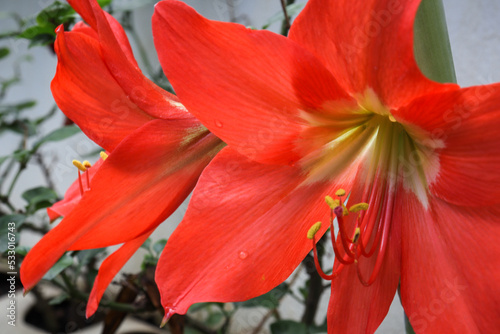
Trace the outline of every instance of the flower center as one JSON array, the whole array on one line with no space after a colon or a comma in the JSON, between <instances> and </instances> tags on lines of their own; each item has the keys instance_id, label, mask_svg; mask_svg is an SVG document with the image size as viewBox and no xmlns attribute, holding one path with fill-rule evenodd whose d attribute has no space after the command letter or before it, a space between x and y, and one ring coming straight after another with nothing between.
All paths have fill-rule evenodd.
<instances>
[{"instance_id":1,"label":"flower center","mask_svg":"<svg viewBox=\"0 0 500 334\"><path fill-rule=\"evenodd\" d=\"M335 113L307 116L311 128L304 132L305 141L312 147L300 162L309 183L332 180L351 168L355 168L355 183L349 197L349 202L359 203L346 208L342 197L346 195L344 190L336 192L337 200L327 196L326 201L330 209L330 226L332 242L336 260L332 274L328 276L322 272L317 259L316 265L321 276L326 279L334 279L347 265L355 265L360 282L366 286L373 284L380 270L385 255L391 228L396 191L402 185L404 189L412 191L422 203L424 207L428 207L428 177L425 173L433 163L434 156L433 149L419 144L405 128L380 101L372 90L368 89L363 95L356 96L357 106L343 106L343 109L329 109ZM308 235L312 239L315 250L315 234L320 228L318 222ZM336 237L334 231L334 217L338 223L338 232Z\"/></svg>"}]
</instances>

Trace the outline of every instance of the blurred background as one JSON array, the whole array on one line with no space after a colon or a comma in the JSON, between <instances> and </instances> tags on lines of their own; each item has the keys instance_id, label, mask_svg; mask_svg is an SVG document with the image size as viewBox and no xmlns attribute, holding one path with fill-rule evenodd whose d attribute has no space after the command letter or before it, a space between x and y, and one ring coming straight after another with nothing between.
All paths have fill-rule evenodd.
<instances>
[{"instance_id":1,"label":"blurred background","mask_svg":"<svg viewBox=\"0 0 500 334\"><path fill-rule=\"evenodd\" d=\"M58 133L55 139L41 140L47 135L58 129L67 122L63 114L56 108L50 92L50 82L55 72L57 60L49 46L40 46L44 41L10 37L34 23L34 17L44 9L52 5L53 0L0 0L0 79L2 83L0 97L0 194L8 196L8 203L2 202L0 206L2 215L19 209L30 211L29 221L36 226L24 230L18 241L20 246L29 248L41 238L40 230L48 227L48 218L43 207L63 196L66 189L75 180L77 171L70 161L74 159L96 161L98 147L81 133L74 132ZM462 86L482 85L500 81L500 2L496 0L443 0L458 83ZM190 0L185 2L193 7L204 16L211 19L237 22L260 29L264 27L279 33L281 28L281 6L279 0ZM114 0L109 8L119 20L127 19L131 42L140 65L147 76L155 75L160 69L153 42L150 21L155 1L143 0ZM16 296L18 304L16 327L9 327L3 314L0 323L0 333L41 333L47 332L23 320L33 303L40 300L31 294L22 299L22 289L19 285ZM239 312L232 321L239 322L240 326L231 325L234 333L252 333L269 311L257 303L257 307L249 307ZM397 295L388 316L377 333L404 333L404 314ZM284 319L300 319L304 307L291 296L286 296L280 300L279 312ZM168 237L182 217L186 208L185 202L172 217L158 228L152 237L151 246L157 241ZM157 328L128 318L117 332L155 333L161 331ZM103 329L101 324L85 327L77 321L71 320L58 332L99 333ZM135 273L139 271L149 250L141 248L123 269L123 273ZM327 289L322 296L316 318L317 326L324 321L329 294ZM303 272L298 275L294 290L304 285L308 275ZM296 1L291 13L293 19L306 1ZM22 148L32 148L42 142L38 150L27 157ZM3 311L8 301L2 289L0 304ZM216 312L210 309L197 318L204 320ZM123 288L119 283L108 289L116 292ZM270 329L263 325L261 333L270 333ZM56 296L58 291L49 289L48 295ZM139 50L145 50L145 57L139 57ZM221 305L229 309L235 305ZM210 320L217 325L217 319ZM273 316L268 316L268 324ZM124 278L117 276L117 281Z\"/></svg>"}]
</instances>

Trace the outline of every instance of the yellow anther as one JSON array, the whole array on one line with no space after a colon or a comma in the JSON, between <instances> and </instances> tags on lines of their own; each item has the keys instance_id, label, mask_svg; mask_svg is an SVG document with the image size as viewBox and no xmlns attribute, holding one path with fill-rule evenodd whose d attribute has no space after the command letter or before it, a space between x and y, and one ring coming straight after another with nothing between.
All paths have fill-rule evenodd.
<instances>
[{"instance_id":1,"label":"yellow anther","mask_svg":"<svg viewBox=\"0 0 500 334\"><path fill-rule=\"evenodd\" d=\"M355 213L363 210L364 211L368 209L369 205L366 203L359 203L352 205L349 209L350 212Z\"/></svg>"},{"instance_id":2,"label":"yellow anther","mask_svg":"<svg viewBox=\"0 0 500 334\"><path fill-rule=\"evenodd\" d=\"M389 114L389 117L388 117L391 122L396 122L396 120L392 114Z\"/></svg>"},{"instance_id":3,"label":"yellow anther","mask_svg":"<svg viewBox=\"0 0 500 334\"><path fill-rule=\"evenodd\" d=\"M360 234L360 229L361 228L357 227L354 234L353 239L353 241L351 242L356 243L358 241Z\"/></svg>"},{"instance_id":4,"label":"yellow anther","mask_svg":"<svg viewBox=\"0 0 500 334\"><path fill-rule=\"evenodd\" d=\"M334 200L332 197L328 196L326 196L325 199L325 201L329 207L333 210L340 205L340 201L337 199Z\"/></svg>"},{"instance_id":5,"label":"yellow anther","mask_svg":"<svg viewBox=\"0 0 500 334\"><path fill-rule=\"evenodd\" d=\"M108 155L103 151L100 152L100 157L104 160L106 160L108 157Z\"/></svg>"},{"instance_id":6,"label":"yellow anther","mask_svg":"<svg viewBox=\"0 0 500 334\"><path fill-rule=\"evenodd\" d=\"M83 166L87 169L91 167L92 166L90 162L86 160L82 162Z\"/></svg>"},{"instance_id":7,"label":"yellow anther","mask_svg":"<svg viewBox=\"0 0 500 334\"><path fill-rule=\"evenodd\" d=\"M312 227L308 230L307 234L307 238L309 239L313 239L316 233L320 230L321 226L321 222L318 222L311 226Z\"/></svg>"},{"instance_id":8,"label":"yellow anther","mask_svg":"<svg viewBox=\"0 0 500 334\"><path fill-rule=\"evenodd\" d=\"M77 160L73 160L72 162L74 166L78 168L80 171L84 172L86 171L86 167L82 164L83 163Z\"/></svg>"},{"instance_id":9,"label":"yellow anther","mask_svg":"<svg viewBox=\"0 0 500 334\"><path fill-rule=\"evenodd\" d=\"M347 192L343 189L338 189L335 194L335 195L340 197L345 195L346 193Z\"/></svg>"}]
</instances>

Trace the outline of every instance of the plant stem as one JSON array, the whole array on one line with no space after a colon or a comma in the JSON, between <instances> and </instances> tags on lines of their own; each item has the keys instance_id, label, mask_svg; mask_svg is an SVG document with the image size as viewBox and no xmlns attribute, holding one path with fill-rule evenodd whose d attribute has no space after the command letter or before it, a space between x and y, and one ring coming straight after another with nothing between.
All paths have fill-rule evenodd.
<instances>
[{"instance_id":1,"label":"plant stem","mask_svg":"<svg viewBox=\"0 0 500 334\"><path fill-rule=\"evenodd\" d=\"M284 19L282 23L281 30L281 35L286 36L288 35L288 32L291 26L291 20L288 14L287 7L288 6L294 3L295 0L280 0L284 16Z\"/></svg>"}]
</instances>

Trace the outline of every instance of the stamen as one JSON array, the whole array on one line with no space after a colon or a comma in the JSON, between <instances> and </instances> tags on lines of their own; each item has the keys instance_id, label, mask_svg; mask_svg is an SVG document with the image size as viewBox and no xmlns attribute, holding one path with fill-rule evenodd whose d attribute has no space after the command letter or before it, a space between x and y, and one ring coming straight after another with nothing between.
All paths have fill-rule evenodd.
<instances>
[{"instance_id":1,"label":"stamen","mask_svg":"<svg viewBox=\"0 0 500 334\"><path fill-rule=\"evenodd\" d=\"M330 208L332 210L333 210L340 205L340 201L339 200L335 200L331 197L330 196L326 196L325 199L325 201Z\"/></svg>"},{"instance_id":2,"label":"stamen","mask_svg":"<svg viewBox=\"0 0 500 334\"><path fill-rule=\"evenodd\" d=\"M335 194L336 196L341 197L345 195L346 193L347 192L343 189L338 189Z\"/></svg>"},{"instance_id":3,"label":"stamen","mask_svg":"<svg viewBox=\"0 0 500 334\"><path fill-rule=\"evenodd\" d=\"M322 223L320 222L318 222L311 226L312 227L308 230L307 234L307 238L312 240L313 238L314 240L315 234L320 230Z\"/></svg>"},{"instance_id":4,"label":"stamen","mask_svg":"<svg viewBox=\"0 0 500 334\"><path fill-rule=\"evenodd\" d=\"M108 158L108 154L107 154L103 151L100 152L100 157L104 160L106 160Z\"/></svg>"},{"instance_id":5,"label":"stamen","mask_svg":"<svg viewBox=\"0 0 500 334\"><path fill-rule=\"evenodd\" d=\"M325 279L326 280L332 280L334 276L325 274L320 265L317 250L316 243L317 243L315 235L319 230L321 227L321 222L318 222L311 226L307 233L307 238L312 240L313 246L313 256L315 264L316 269L321 278Z\"/></svg>"},{"instance_id":6,"label":"stamen","mask_svg":"<svg viewBox=\"0 0 500 334\"><path fill-rule=\"evenodd\" d=\"M369 205L366 203L358 203L353 205L349 208L349 212L354 213L356 213L363 210L364 211L368 209Z\"/></svg>"},{"instance_id":7,"label":"stamen","mask_svg":"<svg viewBox=\"0 0 500 334\"><path fill-rule=\"evenodd\" d=\"M84 172L86 171L86 168L83 163L77 160L73 160L72 162L74 166L78 168L79 171Z\"/></svg>"},{"instance_id":8,"label":"stamen","mask_svg":"<svg viewBox=\"0 0 500 334\"><path fill-rule=\"evenodd\" d=\"M90 162L86 160L82 162L82 165L87 169L91 167L92 166Z\"/></svg>"}]
</instances>

